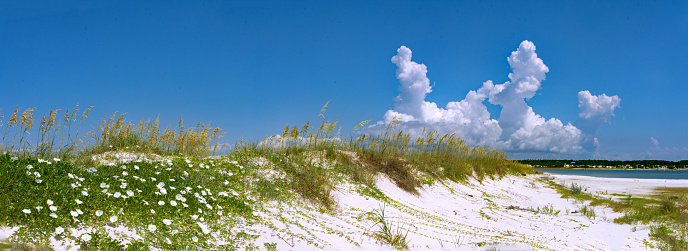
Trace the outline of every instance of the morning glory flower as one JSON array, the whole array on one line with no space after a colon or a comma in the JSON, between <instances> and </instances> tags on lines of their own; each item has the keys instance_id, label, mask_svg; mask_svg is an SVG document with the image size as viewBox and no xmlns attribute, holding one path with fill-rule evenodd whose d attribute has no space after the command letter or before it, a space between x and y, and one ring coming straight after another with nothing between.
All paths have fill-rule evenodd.
<instances>
[{"instance_id":1,"label":"morning glory flower","mask_svg":"<svg viewBox=\"0 0 688 251\"><path fill-rule=\"evenodd\" d=\"M57 207L55 206L51 206L49 207L50 211L54 211L53 212L57 210Z\"/></svg>"},{"instance_id":2,"label":"morning glory flower","mask_svg":"<svg viewBox=\"0 0 688 251\"><path fill-rule=\"evenodd\" d=\"M198 215L191 215L191 217L193 220L197 220L198 219Z\"/></svg>"},{"instance_id":3,"label":"morning glory flower","mask_svg":"<svg viewBox=\"0 0 688 251\"><path fill-rule=\"evenodd\" d=\"M159 200L158 205L163 206L161 205L165 205L165 202L164 201L160 201Z\"/></svg>"},{"instance_id":4,"label":"morning glory flower","mask_svg":"<svg viewBox=\"0 0 688 251\"><path fill-rule=\"evenodd\" d=\"M129 174L125 171L123 171L122 174L123 176L127 176Z\"/></svg>"},{"instance_id":5,"label":"morning glory flower","mask_svg":"<svg viewBox=\"0 0 688 251\"><path fill-rule=\"evenodd\" d=\"M130 190L129 190L126 192L129 197L134 196L134 192Z\"/></svg>"},{"instance_id":6,"label":"morning glory flower","mask_svg":"<svg viewBox=\"0 0 688 251\"><path fill-rule=\"evenodd\" d=\"M116 198L119 198L121 195L121 193L119 192L115 192L113 196Z\"/></svg>"},{"instance_id":7,"label":"morning glory flower","mask_svg":"<svg viewBox=\"0 0 688 251\"><path fill-rule=\"evenodd\" d=\"M83 213L80 209L76 209L76 212L80 215L84 214Z\"/></svg>"},{"instance_id":8,"label":"morning glory flower","mask_svg":"<svg viewBox=\"0 0 688 251\"><path fill-rule=\"evenodd\" d=\"M31 212L31 210L29 209L23 209L22 212L28 214L32 213Z\"/></svg>"},{"instance_id":9,"label":"morning glory flower","mask_svg":"<svg viewBox=\"0 0 688 251\"><path fill-rule=\"evenodd\" d=\"M41 179L36 179L35 182L39 184L43 182L42 181Z\"/></svg>"},{"instance_id":10,"label":"morning glory flower","mask_svg":"<svg viewBox=\"0 0 688 251\"><path fill-rule=\"evenodd\" d=\"M156 231L157 227L154 225L148 225L148 229L151 233L152 232Z\"/></svg>"},{"instance_id":11,"label":"morning glory flower","mask_svg":"<svg viewBox=\"0 0 688 251\"><path fill-rule=\"evenodd\" d=\"M113 223L116 222L118 219L118 217L116 216L112 216L108 219Z\"/></svg>"},{"instance_id":12,"label":"morning glory flower","mask_svg":"<svg viewBox=\"0 0 688 251\"><path fill-rule=\"evenodd\" d=\"M136 165L134 165L134 168L137 170L139 170L139 167Z\"/></svg>"},{"instance_id":13,"label":"morning glory flower","mask_svg":"<svg viewBox=\"0 0 688 251\"><path fill-rule=\"evenodd\" d=\"M155 211L152 209L150 210L151 214L155 214Z\"/></svg>"},{"instance_id":14,"label":"morning glory flower","mask_svg":"<svg viewBox=\"0 0 688 251\"><path fill-rule=\"evenodd\" d=\"M77 217L79 215L78 212L72 211L70 211L70 213L73 217Z\"/></svg>"},{"instance_id":15,"label":"morning glory flower","mask_svg":"<svg viewBox=\"0 0 688 251\"><path fill-rule=\"evenodd\" d=\"M103 188L110 188L108 187L110 186L105 183L100 183L100 187Z\"/></svg>"},{"instance_id":16,"label":"morning glory flower","mask_svg":"<svg viewBox=\"0 0 688 251\"><path fill-rule=\"evenodd\" d=\"M168 238L166 238L166 243L169 245L173 244L172 243L170 239Z\"/></svg>"},{"instance_id":17,"label":"morning glory flower","mask_svg":"<svg viewBox=\"0 0 688 251\"><path fill-rule=\"evenodd\" d=\"M68 177L72 179L75 178L73 177L75 176L70 173L68 173Z\"/></svg>"},{"instance_id":18,"label":"morning glory flower","mask_svg":"<svg viewBox=\"0 0 688 251\"><path fill-rule=\"evenodd\" d=\"M76 188L77 186L77 185L73 183L71 184L70 184L72 188Z\"/></svg>"},{"instance_id":19,"label":"morning glory flower","mask_svg":"<svg viewBox=\"0 0 688 251\"><path fill-rule=\"evenodd\" d=\"M88 196L88 193L85 191L83 191L81 192L83 196Z\"/></svg>"},{"instance_id":20,"label":"morning glory flower","mask_svg":"<svg viewBox=\"0 0 688 251\"><path fill-rule=\"evenodd\" d=\"M56 227L58 228L55 228L55 233L59 235L60 234L64 232L64 228L60 227Z\"/></svg>"},{"instance_id":21,"label":"morning glory flower","mask_svg":"<svg viewBox=\"0 0 688 251\"><path fill-rule=\"evenodd\" d=\"M177 205L177 202L175 200L171 200L173 201L170 201L170 205L175 206Z\"/></svg>"},{"instance_id":22,"label":"morning glory flower","mask_svg":"<svg viewBox=\"0 0 688 251\"><path fill-rule=\"evenodd\" d=\"M171 224L171 220L167 219L163 219L163 223L166 225L170 225Z\"/></svg>"},{"instance_id":23,"label":"morning glory flower","mask_svg":"<svg viewBox=\"0 0 688 251\"><path fill-rule=\"evenodd\" d=\"M33 166L31 165L27 165L27 169L29 169L29 170L33 168Z\"/></svg>"},{"instance_id":24,"label":"morning glory flower","mask_svg":"<svg viewBox=\"0 0 688 251\"><path fill-rule=\"evenodd\" d=\"M180 200L181 201L183 197L181 194L177 194L175 197L176 200Z\"/></svg>"},{"instance_id":25,"label":"morning glory flower","mask_svg":"<svg viewBox=\"0 0 688 251\"><path fill-rule=\"evenodd\" d=\"M123 182L120 187L120 188L125 189L127 187L127 183L125 183Z\"/></svg>"},{"instance_id":26,"label":"morning glory flower","mask_svg":"<svg viewBox=\"0 0 688 251\"><path fill-rule=\"evenodd\" d=\"M75 202L78 204L82 204L83 202L81 200L77 199L75 199Z\"/></svg>"},{"instance_id":27,"label":"morning glory flower","mask_svg":"<svg viewBox=\"0 0 688 251\"><path fill-rule=\"evenodd\" d=\"M103 213L103 211L101 210L97 210L95 213L96 216L101 216Z\"/></svg>"},{"instance_id":28,"label":"morning glory flower","mask_svg":"<svg viewBox=\"0 0 688 251\"><path fill-rule=\"evenodd\" d=\"M59 217L54 213L51 213L49 216L56 219L57 218Z\"/></svg>"},{"instance_id":29,"label":"morning glory flower","mask_svg":"<svg viewBox=\"0 0 688 251\"><path fill-rule=\"evenodd\" d=\"M87 234L83 234L81 237L82 240L86 242L90 241L92 237L90 236L92 235Z\"/></svg>"},{"instance_id":30,"label":"morning glory flower","mask_svg":"<svg viewBox=\"0 0 688 251\"><path fill-rule=\"evenodd\" d=\"M57 162L61 161L61 159L57 158L53 158L53 160Z\"/></svg>"},{"instance_id":31,"label":"morning glory flower","mask_svg":"<svg viewBox=\"0 0 688 251\"><path fill-rule=\"evenodd\" d=\"M34 175L38 178L42 177L41 176L40 173L36 172L34 172Z\"/></svg>"},{"instance_id":32,"label":"morning glory flower","mask_svg":"<svg viewBox=\"0 0 688 251\"><path fill-rule=\"evenodd\" d=\"M35 209L36 207L37 211L39 211L44 208L41 206L36 206Z\"/></svg>"},{"instance_id":33,"label":"morning glory flower","mask_svg":"<svg viewBox=\"0 0 688 251\"><path fill-rule=\"evenodd\" d=\"M198 242L198 238L195 236L193 236L192 239L194 242Z\"/></svg>"}]
</instances>

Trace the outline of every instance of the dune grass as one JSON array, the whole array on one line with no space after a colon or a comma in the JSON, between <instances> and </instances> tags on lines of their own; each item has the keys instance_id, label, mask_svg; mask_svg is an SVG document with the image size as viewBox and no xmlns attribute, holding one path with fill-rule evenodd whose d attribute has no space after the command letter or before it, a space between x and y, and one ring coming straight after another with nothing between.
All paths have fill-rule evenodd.
<instances>
[{"instance_id":1,"label":"dune grass","mask_svg":"<svg viewBox=\"0 0 688 251\"><path fill-rule=\"evenodd\" d=\"M92 107L81 112L78 104L72 109L46 111L38 125L34 127L34 108L24 109L15 108L6 124L0 158L0 205L0 226L19 227L12 237L12 243L30 243L37 248L54 239L71 238L83 247L102 249L145 249L152 247L167 249L193 249L226 248L244 243L243 247L254 248L251 234L231 232L236 226L253 224L260 219L252 213L262 202L301 200L320 208L321 212L333 212L337 204L333 194L336 185L347 181L358 185L362 192L376 193L375 180L381 174L388 176L397 186L410 193L417 193L422 186L438 180L464 181L469 178L500 177L509 174L519 175L533 172L528 166L509 160L504 152L481 147L470 147L456 135L440 135L436 132L427 132L415 137L396 129L399 120L393 120L380 136L357 133L370 121L362 122L353 128L348 138L342 139L337 120L329 121L324 116L327 104L321 110L313 125L287 126L282 134L270 137L258 143L237 142L233 150L226 156L212 156L221 147L217 141L223 134L222 130L203 123L188 129L180 118L177 128L161 129L159 120L141 120L135 124L127 121L124 113L115 113L103 119L87 133L80 132ZM104 164L94 161L92 156L113 151L135 152L144 157L132 162L111 162ZM107 232L119 225L137 232L138 236L110 237ZM405 242L390 232L389 244L403 248ZM214 246L221 239L230 246ZM157 159L146 159L151 154L162 155Z\"/></svg>"}]
</instances>

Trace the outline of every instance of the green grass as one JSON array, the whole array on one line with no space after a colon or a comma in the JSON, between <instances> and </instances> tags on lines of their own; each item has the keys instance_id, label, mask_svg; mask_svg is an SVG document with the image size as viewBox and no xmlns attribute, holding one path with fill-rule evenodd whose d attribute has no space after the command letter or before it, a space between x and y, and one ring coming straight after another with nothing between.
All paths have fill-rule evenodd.
<instances>
[{"instance_id":1,"label":"green grass","mask_svg":"<svg viewBox=\"0 0 688 251\"><path fill-rule=\"evenodd\" d=\"M574 183L568 187L558 184L551 180L543 178L542 181L562 194L562 198L571 198L582 201L590 201L589 205L582 206L579 210L582 214L589 218L596 218L594 207L603 205L613 209L616 212L623 212L624 216L614 219L614 223L625 224L641 223L646 224L659 223L659 226L653 226L650 236L662 242L661 250L688 250L688 195L683 192L685 188L667 189L658 189L659 193L664 195L654 196L662 199L643 198L639 198L621 194L611 194L621 198L613 199L600 198L585 192L582 187Z\"/></svg>"},{"instance_id":2,"label":"green grass","mask_svg":"<svg viewBox=\"0 0 688 251\"><path fill-rule=\"evenodd\" d=\"M385 206L381 204L381 208L368 213L369 217L374 223L373 227L378 227L378 230L374 231L373 236L377 239L395 248L400 250L408 248L408 243L407 236L409 231L407 230L404 232L400 225L394 226L393 221L388 220L385 214Z\"/></svg>"}]
</instances>

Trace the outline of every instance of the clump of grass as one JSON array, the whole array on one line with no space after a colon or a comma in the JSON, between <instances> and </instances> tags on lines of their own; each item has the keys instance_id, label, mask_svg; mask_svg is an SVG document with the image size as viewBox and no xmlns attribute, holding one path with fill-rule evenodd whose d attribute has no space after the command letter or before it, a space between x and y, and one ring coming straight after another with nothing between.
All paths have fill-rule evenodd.
<instances>
[{"instance_id":1,"label":"clump of grass","mask_svg":"<svg viewBox=\"0 0 688 251\"><path fill-rule=\"evenodd\" d=\"M459 137L453 134L441 135L436 131L424 132L415 137L396 128L400 122L395 117L381 133L376 135L364 134L357 136L358 130L366 126L370 121L363 121L354 127L348 139L341 139L337 120L326 120L324 113L327 107L327 102L317 116L314 124L319 126L311 127L309 122L302 126L286 126L281 134L266 138L259 144L238 144L235 151L260 152L266 156L287 156L270 159L288 174L293 187L298 188L302 196L327 207L333 204L327 192L334 186L336 177L344 177L370 186L374 185L375 177L380 173L385 174L400 188L410 193L416 194L421 186L432 182L427 180L443 180L462 181L469 177L474 177L481 180L486 176L493 177L500 177L507 174L520 174L533 173L531 168L510 160L504 152L482 147L470 147ZM331 161L335 175L319 175L314 185L312 179L308 180L300 178L321 172L321 167L312 166L313 158L308 157L310 153L325 152L319 159L327 159Z\"/></svg>"},{"instance_id":2,"label":"clump of grass","mask_svg":"<svg viewBox=\"0 0 688 251\"><path fill-rule=\"evenodd\" d=\"M199 123L194 127L186 128L181 117L177 129L166 128L161 130L158 117L153 121L141 119L136 125L126 121L125 114L114 113L107 119L102 119L97 127L83 135L80 131L82 124L88 118L93 105L81 111L78 103L73 109L52 109L43 113L33 138L29 138L34 127L35 108L22 109L16 106L7 122L0 146L0 150L22 158L58 159L75 162L81 166L93 166L90 156L94 154L117 150L127 150L146 153L169 154L181 154L187 156L200 157L215 153L224 146L217 142L224 134L220 128L213 128L208 124ZM5 116L0 112L0 124ZM35 138L35 144L30 143Z\"/></svg>"},{"instance_id":3,"label":"clump of grass","mask_svg":"<svg viewBox=\"0 0 688 251\"><path fill-rule=\"evenodd\" d=\"M583 187L582 186L575 183L572 183L569 188L571 192L572 195L580 195L582 193L583 189Z\"/></svg>"},{"instance_id":4,"label":"clump of grass","mask_svg":"<svg viewBox=\"0 0 688 251\"><path fill-rule=\"evenodd\" d=\"M374 224L372 227L378 226L378 230L374 232L374 237L381 241L386 243L400 250L408 248L408 240L406 239L409 231L408 230L404 233L403 229L399 226L394 226L392 222L388 220L385 214L385 207L383 204L380 209L375 210L369 213L370 216Z\"/></svg>"},{"instance_id":5,"label":"clump of grass","mask_svg":"<svg viewBox=\"0 0 688 251\"><path fill-rule=\"evenodd\" d=\"M594 207L586 205L584 205L578 210L580 211L582 215L586 216L587 218L594 219L596 218L596 214L594 210Z\"/></svg>"}]
</instances>

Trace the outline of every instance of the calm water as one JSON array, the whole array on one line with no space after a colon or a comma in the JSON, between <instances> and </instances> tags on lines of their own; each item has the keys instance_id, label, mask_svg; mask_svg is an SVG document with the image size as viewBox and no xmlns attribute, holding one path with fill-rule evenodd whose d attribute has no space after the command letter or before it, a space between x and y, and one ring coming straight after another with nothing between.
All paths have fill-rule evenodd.
<instances>
[{"instance_id":1,"label":"calm water","mask_svg":"<svg viewBox=\"0 0 688 251\"><path fill-rule=\"evenodd\" d=\"M688 180L688 170L671 171L667 170L630 170L608 169L534 169L536 170L549 173L567 175L575 175L599 177L610 178L622 178L645 179L677 179Z\"/></svg>"}]
</instances>

